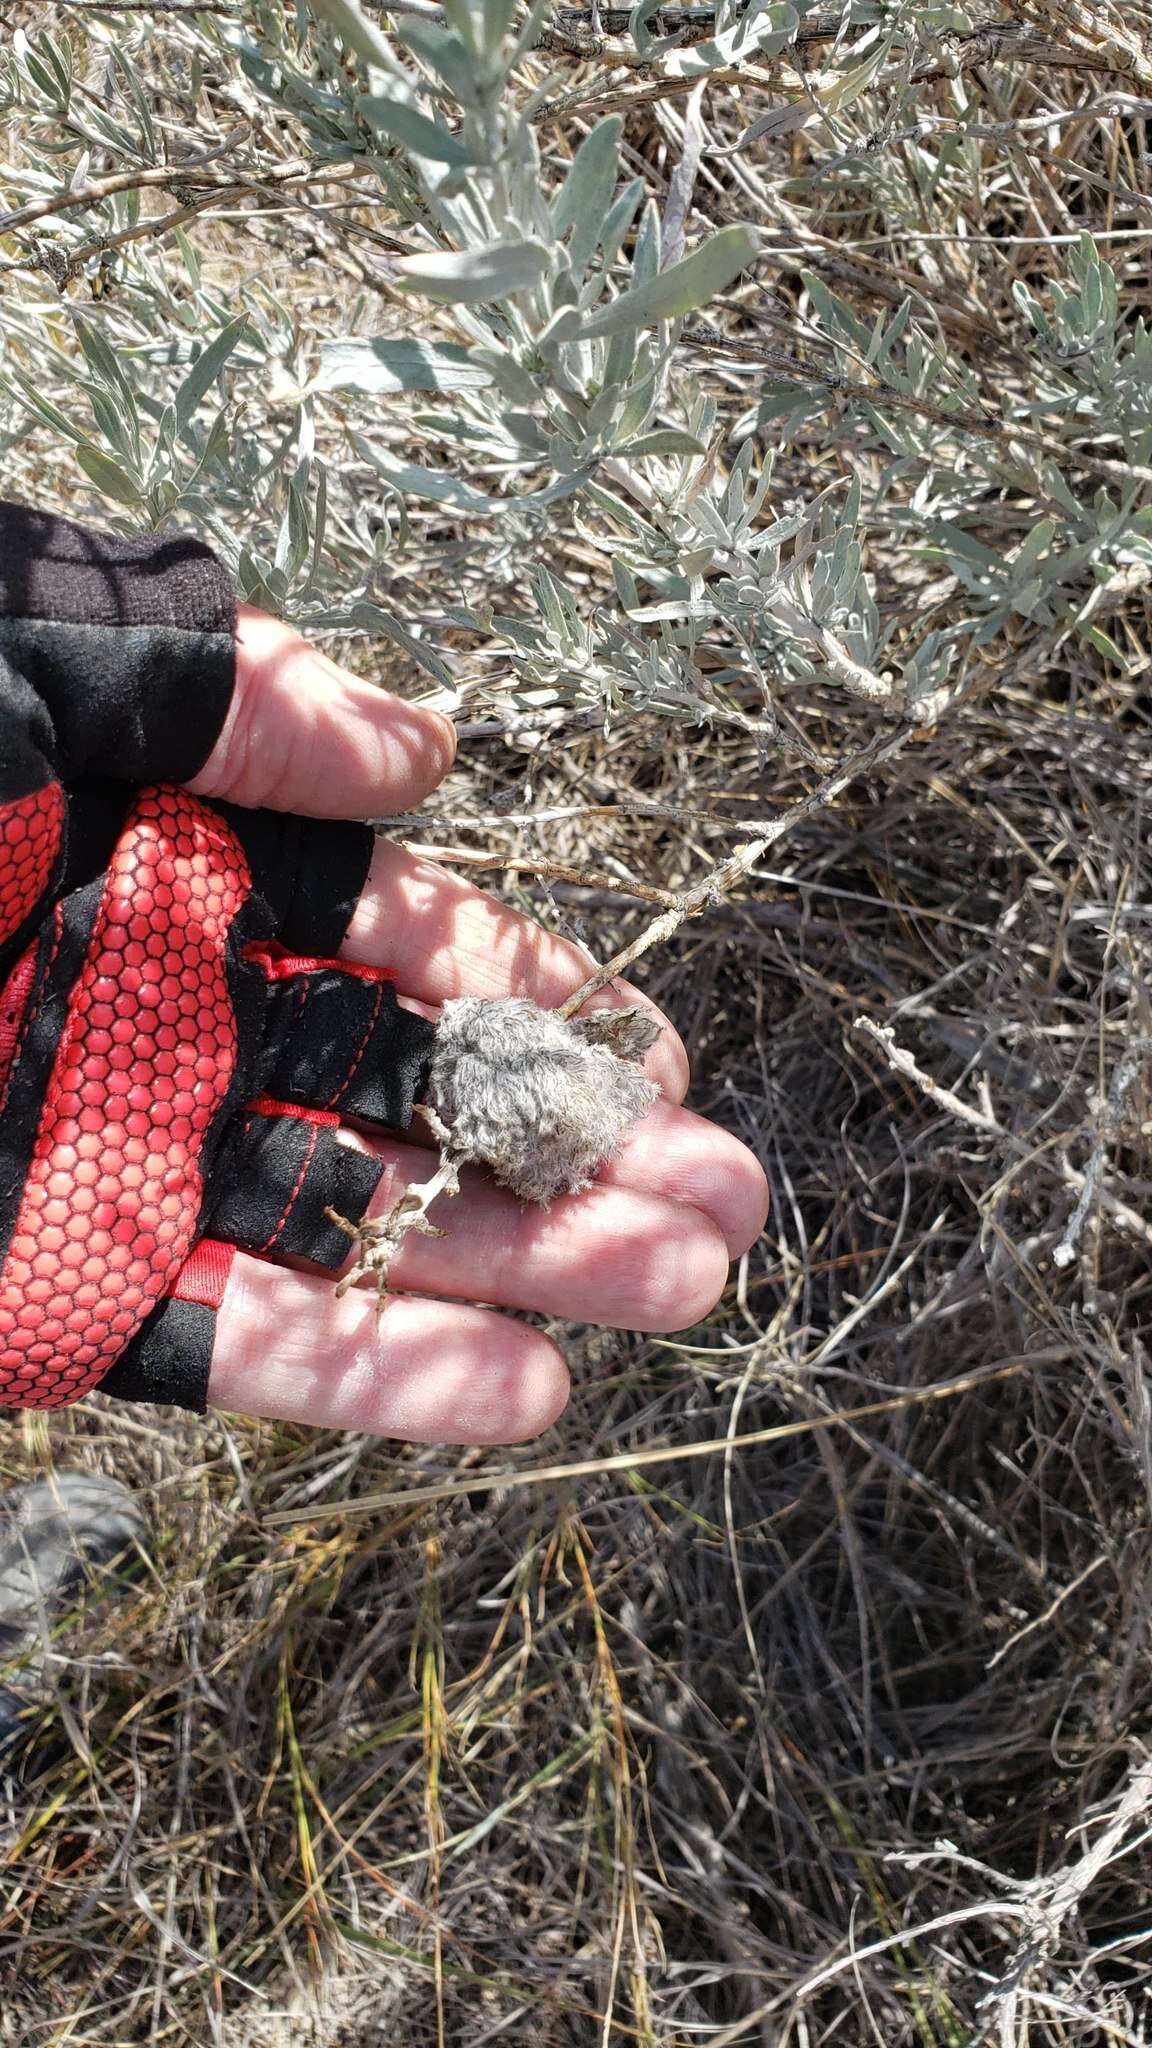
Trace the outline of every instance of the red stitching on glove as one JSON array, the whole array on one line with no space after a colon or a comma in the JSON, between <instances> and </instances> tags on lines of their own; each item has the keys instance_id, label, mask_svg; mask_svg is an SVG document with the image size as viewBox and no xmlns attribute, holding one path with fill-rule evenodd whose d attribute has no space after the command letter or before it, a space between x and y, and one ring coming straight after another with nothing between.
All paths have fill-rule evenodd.
<instances>
[{"instance_id":1,"label":"red stitching on glove","mask_svg":"<svg viewBox=\"0 0 1152 2048\"><path fill-rule=\"evenodd\" d=\"M334 958L295 955L279 951L275 945L254 941L243 947L243 958L259 966L269 981L273 982L290 979L299 975L335 970L343 975L371 983L387 983L393 980L393 971L387 968L370 966Z\"/></svg>"},{"instance_id":2,"label":"red stitching on glove","mask_svg":"<svg viewBox=\"0 0 1152 2048\"><path fill-rule=\"evenodd\" d=\"M350 1064L346 1071L342 1080L329 1098L326 1106L330 1106L340 1101L347 1092L362 1062L379 1018L384 991L381 985L377 990L369 1021Z\"/></svg>"},{"instance_id":3,"label":"red stitching on glove","mask_svg":"<svg viewBox=\"0 0 1152 2048\"><path fill-rule=\"evenodd\" d=\"M28 1000L36 979L37 945L32 945L21 957L9 976L0 997L0 1115L6 1104L9 1080L13 1063L26 1021Z\"/></svg>"},{"instance_id":4,"label":"red stitching on glove","mask_svg":"<svg viewBox=\"0 0 1152 2048\"><path fill-rule=\"evenodd\" d=\"M255 1249L262 1253L268 1253L275 1244L287 1222L303 1187L315 1153L319 1137L319 1130L314 1124L309 1130L307 1147L297 1177L278 1220L265 1242Z\"/></svg>"}]
</instances>

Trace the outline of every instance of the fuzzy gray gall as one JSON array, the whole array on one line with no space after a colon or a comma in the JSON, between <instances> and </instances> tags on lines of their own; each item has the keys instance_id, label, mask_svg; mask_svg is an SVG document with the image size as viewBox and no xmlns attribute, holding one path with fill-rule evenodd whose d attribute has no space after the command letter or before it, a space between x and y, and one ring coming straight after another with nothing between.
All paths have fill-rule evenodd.
<instances>
[{"instance_id":1,"label":"fuzzy gray gall","mask_svg":"<svg viewBox=\"0 0 1152 2048\"><path fill-rule=\"evenodd\" d=\"M660 1091L640 1070L638 1063L659 1034L659 1024L644 1010L603 1010L566 1020L524 998L488 1001L465 997L443 1005L433 1049L427 1101L448 1129L452 1158L486 1164L497 1180L524 1200L545 1205L555 1196L585 1187L595 1170L618 1151L629 1128L651 1108Z\"/></svg>"}]
</instances>

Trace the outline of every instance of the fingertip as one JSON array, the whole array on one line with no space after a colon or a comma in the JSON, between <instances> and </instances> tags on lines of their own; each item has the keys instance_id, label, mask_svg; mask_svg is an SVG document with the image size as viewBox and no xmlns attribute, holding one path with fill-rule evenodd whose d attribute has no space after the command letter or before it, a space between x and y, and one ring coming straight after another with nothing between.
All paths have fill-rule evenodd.
<instances>
[{"instance_id":1,"label":"fingertip","mask_svg":"<svg viewBox=\"0 0 1152 2048\"><path fill-rule=\"evenodd\" d=\"M399 699L389 696L376 685L359 678L349 678L346 671L338 671L346 681L354 681L371 692L376 706L383 697L391 707L400 706L412 719L419 737L418 751L413 763L413 776L417 779L422 771L426 777L426 785L421 788L421 796L430 794L454 765L458 743L455 725L449 717L416 699Z\"/></svg>"},{"instance_id":2,"label":"fingertip","mask_svg":"<svg viewBox=\"0 0 1152 2048\"><path fill-rule=\"evenodd\" d=\"M577 1014L585 1014L595 1010L639 1007L650 1013L660 1026L660 1034L643 1058L644 1072L659 1086L664 1097L672 1104L681 1104L689 1086L691 1077L689 1058L681 1037L667 1016L643 991L626 981L618 981L588 998Z\"/></svg>"},{"instance_id":3,"label":"fingertip","mask_svg":"<svg viewBox=\"0 0 1152 2048\"><path fill-rule=\"evenodd\" d=\"M501 1369L503 1380L496 1388L497 1402L493 1407L490 1390L480 1389L481 1406L476 1419L477 1435L470 1440L480 1443L512 1443L532 1440L554 1424L566 1409L572 1392L569 1371L557 1347L543 1333L529 1327L505 1322L504 1328L517 1332ZM491 1434L493 1413L499 1412L505 1425L498 1433Z\"/></svg>"},{"instance_id":4,"label":"fingertip","mask_svg":"<svg viewBox=\"0 0 1152 2048\"><path fill-rule=\"evenodd\" d=\"M638 1311L635 1327L651 1333L668 1333L691 1328L708 1316L719 1303L729 1278L730 1263L728 1250L718 1225L699 1212L683 1211L677 1220L679 1227L667 1229L657 1241L658 1250L649 1245L644 1263L634 1282Z\"/></svg>"},{"instance_id":5,"label":"fingertip","mask_svg":"<svg viewBox=\"0 0 1152 2048\"><path fill-rule=\"evenodd\" d=\"M734 1135L705 1118L669 1102L658 1102L631 1130L621 1151L602 1168L596 1179L605 1184L657 1194L700 1211L713 1220L724 1234L730 1258L740 1258L760 1236L769 1215L770 1193L766 1175L754 1152Z\"/></svg>"}]
</instances>

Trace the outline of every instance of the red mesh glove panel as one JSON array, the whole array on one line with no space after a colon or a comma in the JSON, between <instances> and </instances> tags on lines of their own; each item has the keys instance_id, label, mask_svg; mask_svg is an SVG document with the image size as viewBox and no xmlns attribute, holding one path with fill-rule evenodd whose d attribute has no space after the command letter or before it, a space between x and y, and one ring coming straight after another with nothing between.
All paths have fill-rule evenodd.
<instances>
[{"instance_id":1,"label":"red mesh glove panel","mask_svg":"<svg viewBox=\"0 0 1152 2048\"><path fill-rule=\"evenodd\" d=\"M173 1279L189 1249L202 1203L199 1152L236 1069L236 1025L224 961L229 932L251 885L243 849L226 823L193 796L162 789L143 796L131 814L108 873L87 960L73 987L7 1257L0 1272L0 1403L54 1407L72 1401L97 1384Z\"/></svg>"},{"instance_id":2,"label":"red mesh glove panel","mask_svg":"<svg viewBox=\"0 0 1152 2048\"><path fill-rule=\"evenodd\" d=\"M17 933L47 889L60 848L64 815L64 793L58 782L52 782L41 789L0 805L0 948Z\"/></svg>"}]
</instances>

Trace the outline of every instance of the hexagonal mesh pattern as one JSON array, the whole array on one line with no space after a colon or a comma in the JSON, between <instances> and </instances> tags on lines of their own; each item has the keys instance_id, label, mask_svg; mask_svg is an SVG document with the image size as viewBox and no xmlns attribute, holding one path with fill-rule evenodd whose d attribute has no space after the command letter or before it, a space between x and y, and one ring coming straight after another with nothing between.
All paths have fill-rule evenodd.
<instances>
[{"instance_id":1,"label":"hexagonal mesh pattern","mask_svg":"<svg viewBox=\"0 0 1152 2048\"><path fill-rule=\"evenodd\" d=\"M201 1203L200 1147L236 1067L236 1029L224 960L229 932L251 886L246 857L232 830L210 808L178 789L144 791L116 848L83 970L73 988L19 1214L0 1280L0 1404L46 1408L67 1405L96 1385L163 1294L189 1250Z\"/></svg>"},{"instance_id":2,"label":"hexagonal mesh pattern","mask_svg":"<svg viewBox=\"0 0 1152 2048\"><path fill-rule=\"evenodd\" d=\"M64 811L64 799L60 783L52 782L40 790L0 806L0 946L6 942L29 915L46 888L60 843Z\"/></svg>"}]
</instances>

